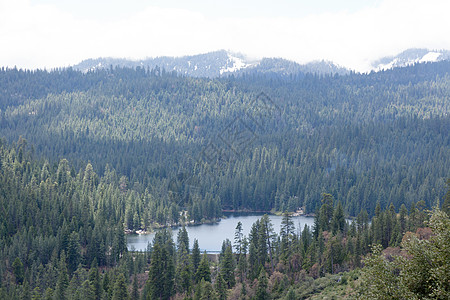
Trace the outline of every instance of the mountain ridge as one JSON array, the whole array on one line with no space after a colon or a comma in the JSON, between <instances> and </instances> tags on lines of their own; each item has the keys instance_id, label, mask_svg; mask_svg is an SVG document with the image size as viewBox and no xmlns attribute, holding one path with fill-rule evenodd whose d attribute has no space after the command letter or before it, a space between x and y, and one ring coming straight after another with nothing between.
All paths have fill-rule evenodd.
<instances>
[{"instance_id":1,"label":"mountain ridge","mask_svg":"<svg viewBox=\"0 0 450 300\"><path fill-rule=\"evenodd\" d=\"M73 66L74 69L84 72L93 71L99 69L106 69L112 67L122 67L156 69L167 72L175 72L179 75L198 77L214 78L224 76L240 76L244 74L262 74L286 76L310 73L322 75L348 75L352 70L334 63L335 62L324 60L317 60L302 64L284 58L276 57L265 57L258 59L253 59L243 54L225 50L219 50L200 54L176 57L164 56L135 60L120 58L102 57L94 59L87 59ZM446 60L450 60L450 50L431 50L424 48L410 48L396 55L382 57L372 62L371 67L369 71L380 71L422 63L436 62Z\"/></svg>"},{"instance_id":2,"label":"mountain ridge","mask_svg":"<svg viewBox=\"0 0 450 300\"><path fill-rule=\"evenodd\" d=\"M418 63L422 63L435 62L446 60L450 60L450 51L442 49L443 50L432 50L424 48L412 48L405 50L396 55L383 57L379 59L372 62L372 69L376 71L380 71L394 68L399 67L404 67Z\"/></svg>"},{"instance_id":3,"label":"mountain ridge","mask_svg":"<svg viewBox=\"0 0 450 300\"><path fill-rule=\"evenodd\" d=\"M300 64L296 62L281 58L272 58L252 59L242 54L224 50L210 52L201 54L177 57L164 56L139 60L133 60L121 58L105 58L87 59L73 66L74 69L84 72L92 71L98 69L105 69L111 66L116 67L129 67L133 68L140 67L153 69L158 67L168 72L176 72L181 75L197 77L207 77L211 78L232 75L241 75L245 73L268 73L286 75L305 73L330 74L348 74L350 70L337 65L330 61L315 61L305 64Z\"/></svg>"}]
</instances>

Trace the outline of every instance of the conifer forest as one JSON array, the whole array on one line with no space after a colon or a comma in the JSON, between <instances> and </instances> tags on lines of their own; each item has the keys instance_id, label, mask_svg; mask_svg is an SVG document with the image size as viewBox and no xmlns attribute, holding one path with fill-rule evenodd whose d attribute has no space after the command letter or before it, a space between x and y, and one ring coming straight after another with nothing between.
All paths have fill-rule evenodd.
<instances>
[{"instance_id":1,"label":"conifer forest","mask_svg":"<svg viewBox=\"0 0 450 300\"><path fill-rule=\"evenodd\" d=\"M0 299L141 299L145 300L168 299L450 299L450 60L362 74L326 75L300 72L293 74L246 72L214 78L184 76L161 68L113 67L83 72L70 68L47 70L0 68ZM262 214L245 235L241 222L236 223L234 238L224 238L220 254L206 253L199 242L190 237L185 227L217 222L224 218L224 212L257 212ZM137 232L155 232L155 237L144 252L127 248L127 235ZM314 225L297 228L292 219L297 210L314 218ZM282 228L275 228L270 220L273 214L282 215ZM176 236L171 232L173 227L180 228Z\"/></svg>"}]
</instances>

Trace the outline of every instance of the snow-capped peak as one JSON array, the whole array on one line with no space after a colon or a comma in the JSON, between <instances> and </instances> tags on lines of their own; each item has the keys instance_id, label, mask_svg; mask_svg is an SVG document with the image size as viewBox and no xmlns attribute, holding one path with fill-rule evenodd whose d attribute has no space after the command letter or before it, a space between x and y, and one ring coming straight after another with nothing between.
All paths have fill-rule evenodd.
<instances>
[{"instance_id":1,"label":"snow-capped peak","mask_svg":"<svg viewBox=\"0 0 450 300\"><path fill-rule=\"evenodd\" d=\"M431 51L427 49L408 49L399 54L395 56L387 57L382 58L376 61L372 65L374 70L378 71L390 69L396 67L403 67L417 63L434 62L450 59L450 52L445 50L437 50Z\"/></svg>"}]
</instances>

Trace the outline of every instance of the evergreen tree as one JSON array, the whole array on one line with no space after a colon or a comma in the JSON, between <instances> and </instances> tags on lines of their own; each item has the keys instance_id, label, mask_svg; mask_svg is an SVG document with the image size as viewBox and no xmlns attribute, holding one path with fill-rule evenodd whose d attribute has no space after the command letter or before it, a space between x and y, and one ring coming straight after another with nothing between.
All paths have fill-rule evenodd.
<instances>
[{"instance_id":1,"label":"evergreen tree","mask_svg":"<svg viewBox=\"0 0 450 300\"><path fill-rule=\"evenodd\" d=\"M442 211L446 213L449 217L450 215L450 178L448 178L446 183L447 187L447 191L444 197L444 200L442 206Z\"/></svg>"},{"instance_id":2,"label":"evergreen tree","mask_svg":"<svg viewBox=\"0 0 450 300\"><path fill-rule=\"evenodd\" d=\"M161 246L158 243L153 245L151 257L151 261L148 279L147 283L149 287L148 290L149 296L148 294L147 298L152 299L163 299L164 290L163 292L164 285L163 278L164 270L162 252Z\"/></svg>"},{"instance_id":3,"label":"evergreen tree","mask_svg":"<svg viewBox=\"0 0 450 300\"><path fill-rule=\"evenodd\" d=\"M189 254L189 239L187 231L184 225L183 225L181 229L178 231L177 240L177 249L179 253L184 253Z\"/></svg>"},{"instance_id":4,"label":"evergreen tree","mask_svg":"<svg viewBox=\"0 0 450 300\"><path fill-rule=\"evenodd\" d=\"M285 260L290 256L291 252L291 246L295 228L292 219L292 217L286 210L283 214L283 218L281 224L281 229L280 233L281 237L281 250L282 258Z\"/></svg>"},{"instance_id":5,"label":"evergreen tree","mask_svg":"<svg viewBox=\"0 0 450 300\"><path fill-rule=\"evenodd\" d=\"M238 266L237 266L241 283L244 282L245 279L247 275L248 265L247 258L247 254L248 242L246 237L244 236L242 240L242 243L240 248L241 250L240 258L238 262Z\"/></svg>"},{"instance_id":6,"label":"evergreen tree","mask_svg":"<svg viewBox=\"0 0 450 300\"><path fill-rule=\"evenodd\" d=\"M260 261L264 264L267 259L267 253L271 264L271 271L274 272L273 241L276 236L273 229L273 226L270 219L266 213L260 220L259 244L259 249Z\"/></svg>"},{"instance_id":7,"label":"evergreen tree","mask_svg":"<svg viewBox=\"0 0 450 300\"><path fill-rule=\"evenodd\" d=\"M229 288L230 288L234 287L235 283L235 277L234 270L235 268L233 255L232 251L231 246L228 245L225 250L224 256L221 263L220 268L220 273L222 277L226 283L228 287Z\"/></svg>"},{"instance_id":8,"label":"evergreen tree","mask_svg":"<svg viewBox=\"0 0 450 300\"><path fill-rule=\"evenodd\" d=\"M17 284L22 284L22 283L24 280L24 267L19 257L18 258L17 256L12 265L13 271L14 277L15 275L15 280Z\"/></svg>"},{"instance_id":9,"label":"evergreen tree","mask_svg":"<svg viewBox=\"0 0 450 300\"><path fill-rule=\"evenodd\" d=\"M23 291L22 289L22 295L21 299L26 300L31 300L31 296L30 287L27 280L25 280L23 285L22 287Z\"/></svg>"},{"instance_id":10,"label":"evergreen tree","mask_svg":"<svg viewBox=\"0 0 450 300\"><path fill-rule=\"evenodd\" d=\"M69 237L68 245L67 250L67 265L69 273L70 274L71 274L76 270L81 259L81 252L79 240L79 236L77 232L72 232Z\"/></svg>"},{"instance_id":11,"label":"evergreen tree","mask_svg":"<svg viewBox=\"0 0 450 300\"><path fill-rule=\"evenodd\" d=\"M125 278L123 274L121 272L118 276L114 285L112 300L128 300L128 292Z\"/></svg>"},{"instance_id":12,"label":"evergreen tree","mask_svg":"<svg viewBox=\"0 0 450 300\"><path fill-rule=\"evenodd\" d=\"M202 280L201 285L201 296L200 300L217 300L217 297L215 292L212 286L211 282Z\"/></svg>"},{"instance_id":13,"label":"evergreen tree","mask_svg":"<svg viewBox=\"0 0 450 300\"><path fill-rule=\"evenodd\" d=\"M209 261L207 257L206 251L205 251L200 262L199 266L195 275L195 278L197 283L201 282L202 279L206 281L211 281L211 275Z\"/></svg>"},{"instance_id":14,"label":"evergreen tree","mask_svg":"<svg viewBox=\"0 0 450 300\"><path fill-rule=\"evenodd\" d=\"M131 299L140 299L140 296L138 284L137 274L134 274L133 279L132 288Z\"/></svg>"},{"instance_id":15,"label":"evergreen tree","mask_svg":"<svg viewBox=\"0 0 450 300\"><path fill-rule=\"evenodd\" d=\"M266 300L270 299L270 295L267 290L268 286L268 281L267 274L264 269L261 269L260 276L259 274L258 281L256 291L256 299L261 300Z\"/></svg>"},{"instance_id":16,"label":"evergreen tree","mask_svg":"<svg viewBox=\"0 0 450 300\"><path fill-rule=\"evenodd\" d=\"M89 276L88 278L90 283L93 287L94 295L95 295L95 299L98 300L101 298L102 293L102 289L100 280L100 276L96 259L94 259L93 263L92 261L91 267L89 271Z\"/></svg>"},{"instance_id":17,"label":"evergreen tree","mask_svg":"<svg viewBox=\"0 0 450 300\"><path fill-rule=\"evenodd\" d=\"M81 295L82 299L89 300L95 300L96 298L94 287L90 282L89 280L86 280L82 283L81 288Z\"/></svg>"},{"instance_id":18,"label":"evergreen tree","mask_svg":"<svg viewBox=\"0 0 450 300\"><path fill-rule=\"evenodd\" d=\"M199 246L198 241L197 239L194 239L194 242L192 252L192 260L193 274L195 274L196 273L201 259L201 255Z\"/></svg>"},{"instance_id":19,"label":"evergreen tree","mask_svg":"<svg viewBox=\"0 0 450 300\"><path fill-rule=\"evenodd\" d=\"M186 253L186 249L182 247L183 248L181 248L183 252L178 255L176 280L177 284L177 288L179 292L183 292L187 291L191 288L192 280L192 267L190 259L188 253Z\"/></svg>"},{"instance_id":20,"label":"evergreen tree","mask_svg":"<svg viewBox=\"0 0 450 300\"><path fill-rule=\"evenodd\" d=\"M173 258L170 253L171 252L167 250L168 244L160 246L159 242L157 237L155 235L155 240L157 243L153 245L150 269L149 271L148 284L149 285L148 290L150 299L169 299L173 295L174 291L174 271Z\"/></svg>"},{"instance_id":21,"label":"evergreen tree","mask_svg":"<svg viewBox=\"0 0 450 300\"><path fill-rule=\"evenodd\" d=\"M221 273L220 272L217 276L215 284L215 290L217 294L218 300L226 300L228 292L227 291L227 284L224 279Z\"/></svg>"},{"instance_id":22,"label":"evergreen tree","mask_svg":"<svg viewBox=\"0 0 450 300\"><path fill-rule=\"evenodd\" d=\"M386 260L381 251L381 246L377 245L373 247L373 252L369 257L365 259L365 268L363 268L362 284L359 290L361 297L373 299L448 299L450 296L450 276L448 271L450 267L450 255L448 250L450 246L450 240L449 236L450 228L450 218L444 213L436 208L433 212L430 220L429 225L433 233L429 240L419 240L414 234L410 234L405 237L401 247L407 252L408 257L397 256L390 260Z\"/></svg>"},{"instance_id":23,"label":"evergreen tree","mask_svg":"<svg viewBox=\"0 0 450 300\"><path fill-rule=\"evenodd\" d=\"M335 210L334 211L331 225L333 234L340 232L342 233L344 230L345 224L345 220L344 211L342 206L341 201L339 201Z\"/></svg>"},{"instance_id":24,"label":"evergreen tree","mask_svg":"<svg viewBox=\"0 0 450 300\"><path fill-rule=\"evenodd\" d=\"M323 195L322 202L323 203L320 209L319 214L319 226L322 231L326 231L330 230L330 223L332 219L334 210L333 207L333 198L331 194L324 193Z\"/></svg>"},{"instance_id":25,"label":"evergreen tree","mask_svg":"<svg viewBox=\"0 0 450 300\"><path fill-rule=\"evenodd\" d=\"M297 298L295 292L292 288L290 288L285 298L285 300L296 300Z\"/></svg>"},{"instance_id":26,"label":"evergreen tree","mask_svg":"<svg viewBox=\"0 0 450 300\"><path fill-rule=\"evenodd\" d=\"M54 295L55 299L62 300L66 299L66 290L69 284L69 280L66 261L65 253L63 252L62 252L59 264L59 273L55 291Z\"/></svg>"}]
</instances>

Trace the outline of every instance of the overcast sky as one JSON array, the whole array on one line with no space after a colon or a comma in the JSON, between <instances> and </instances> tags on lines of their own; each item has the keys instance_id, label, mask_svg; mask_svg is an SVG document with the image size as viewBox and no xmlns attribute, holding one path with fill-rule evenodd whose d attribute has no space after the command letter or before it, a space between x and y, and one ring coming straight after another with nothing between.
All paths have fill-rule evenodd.
<instances>
[{"instance_id":1,"label":"overcast sky","mask_svg":"<svg viewBox=\"0 0 450 300\"><path fill-rule=\"evenodd\" d=\"M219 1L193 0L0 0L0 66L16 66L22 68L49 68L73 65L86 58L117 57L140 59L148 57L189 55L224 49L242 53L254 57L282 57L302 63L322 58L359 71L366 71L371 61L383 56L396 54L408 48L417 47L435 49L450 49L450 0L351 0L347 1L327 0L226 0Z\"/></svg>"}]
</instances>

